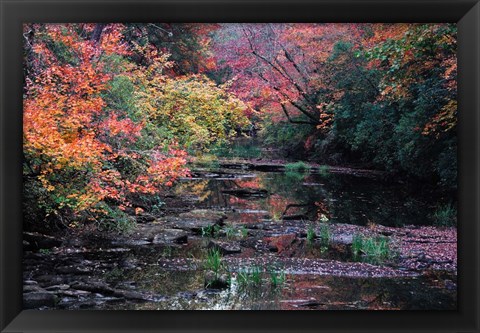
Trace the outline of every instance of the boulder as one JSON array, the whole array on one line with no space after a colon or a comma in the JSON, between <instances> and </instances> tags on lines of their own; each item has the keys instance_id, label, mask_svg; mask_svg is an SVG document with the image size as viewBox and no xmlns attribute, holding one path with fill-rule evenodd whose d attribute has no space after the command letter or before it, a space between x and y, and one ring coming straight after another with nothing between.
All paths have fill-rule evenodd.
<instances>
[{"instance_id":1,"label":"boulder","mask_svg":"<svg viewBox=\"0 0 480 333\"><path fill-rule=\"evenodd\" d=\"M239 243L237 242L231 242L215 240L211 240L209 244L208 243L208 248L211 248L216 249L222 253L223 255L230 254L239 253L241 252L241 248Z\"/></svg>"},{"instance_id":2,"label":"boulder","mask_svg":"<svg viewBox=\"0 0 480 333\"><path fill-rule=\"evenodd\" d=\"M330 240L330 243L334 244L345 245L351 245L353 242L353 235L351 234L336 234L338 235L333 235Z\"/></svg>"},{"instance_id":3,"label":"boulder","mask_svg":"<svg viewBox=\"0 0 480 333\"><path fill-rule=\"evenodd\" d=\"M159 233L155 235L152 241L153 244L166 244L175 243L179 244L183 243L187 243L188 238L188 234L186 231L179 229L164 229L159 232Z\"/></svg>"},{"instance_id":4,"label":"boulder","mask_svg":"<svg viewBox=\"0 0 480 333\"><path fill-rule=\"evenodd\" d=\"M196 209L191 211L179 214L180 219L181 218L192 219L207 220L211 220L216 222L216 224L222 224L222 222L228 217L222 212L205 209Z\"/></svg>"},{"instance_id":5,"label":"boulder","mask_svg":"<svg viewBox=\"0 0 480 333\"><path fill-rule=\"evenodd\" d=\"M277 236L266 237L265 240L267 244L269 250L273 252L281 252L291 247L291 245L295 242L296 238L296 234L294 233L289 233L291 234L275 235Z\"/></svg>"}]
</instances>

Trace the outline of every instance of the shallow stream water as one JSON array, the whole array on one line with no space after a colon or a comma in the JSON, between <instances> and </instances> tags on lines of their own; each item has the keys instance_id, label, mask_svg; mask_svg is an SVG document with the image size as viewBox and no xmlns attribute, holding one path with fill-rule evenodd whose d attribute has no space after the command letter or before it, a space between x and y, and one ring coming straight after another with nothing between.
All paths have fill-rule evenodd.
<instances>
[{"instance_id":1,"label":"shallow stream water","mask_svg":"<svg viewBox=\"0 0 480 333\"><path fill-rule=\"evenodd\" d=\"M174 189L176 195L189 198L196 208L223 212L227 216L225 223L236 230L243 226L250 236L240 241L242 253L228 254L222 258L229 275L230 287L215 290L205 284L205 271L203 267L207 247L213 235L190 235L187 244L158 245L139 242L128 245L100 244L71 253L55 254L37 254L26 258L25 280L42 280L42 273L76 265L87 268L82 272L63 270L51 284L73 285L79 281L87 283L93 281L104 283L110 288L139 293L126 298L111 292L109 297L100 290L82 294L65 294L56 302L55 307L65 309L274 309L295 310L407 309L411 310L456 309L456 274L452 272L439 272L427 275L400 269L394 274L375 273L381 269L375 264L355 263L347 249L339 252L335 249L324 250L317 245L307 246L305 239L299 241L298 249L288 255L256 251L258 239L249 240L255 224L272 225L270 233L295 233L295 226L306 221L318 221L326 223L340 223L367 226L376 224L400 228L406 225L431 225L434 209L449 200L428 190L424 192L375 179L337 174L309 174L274 172L256 172L220 169L196 169L191 179L184 179ZM247 267L261 267L260 283L241 283L239 273ZM278 285L272 283L272 276L283 279ZM220 239L226 235L220 234L214 237Z\"/></svg>"}]
</instances>

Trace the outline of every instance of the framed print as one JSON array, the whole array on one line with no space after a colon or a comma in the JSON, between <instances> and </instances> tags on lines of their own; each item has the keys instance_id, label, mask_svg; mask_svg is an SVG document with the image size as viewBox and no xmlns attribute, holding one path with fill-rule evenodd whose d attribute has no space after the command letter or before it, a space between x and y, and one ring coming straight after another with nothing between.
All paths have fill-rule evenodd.
<instances>
[{"instance_id":1,"label":"framed print","mask_svg":"<svg viewBox=\"0 0 480 333\"><path fill-rule=\"evenodd\" d=\"M47 1L25 2L2 0L1 108L1 332L48 331L298 331L478 332L478 319L478 223L480 7L477 1L393 1L382 3L363 1L228 1Z\"/></svg>"}]
</instances>

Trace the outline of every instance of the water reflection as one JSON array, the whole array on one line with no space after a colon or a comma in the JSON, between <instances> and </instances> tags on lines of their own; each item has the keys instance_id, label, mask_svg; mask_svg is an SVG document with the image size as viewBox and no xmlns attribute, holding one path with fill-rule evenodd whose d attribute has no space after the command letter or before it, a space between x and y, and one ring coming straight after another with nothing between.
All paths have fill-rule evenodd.
<instances>
[{"instance_id":1,"label":"water reflection","mask_svg":"<svg viewBox=\"0 0 480 333\"><path fill-rule=\"evenodd\" d=\"M442 198L441 194L425 189L421 190L371 179L346 175L330 174L326 175L272 172L256 172L255 174L243 175L236 173L225 176L229 171L222 170L219 177L199 178L182 182L177 188L177 194L194 193L198 198L198 206L202 208L221 209L230 212L230 220L245 223L255 223L263 219L278 220L291 218L312 220L327 219L333 222L347 223L359 225L366 225L370 223L391 226L416 225L432 225L432 216L436 207L441 203L451 201L452 198ZM238 197L224 191L234 189L247 189L251 191L265 189L269 194L265 197Z\"/></svg>"}]
</instances>

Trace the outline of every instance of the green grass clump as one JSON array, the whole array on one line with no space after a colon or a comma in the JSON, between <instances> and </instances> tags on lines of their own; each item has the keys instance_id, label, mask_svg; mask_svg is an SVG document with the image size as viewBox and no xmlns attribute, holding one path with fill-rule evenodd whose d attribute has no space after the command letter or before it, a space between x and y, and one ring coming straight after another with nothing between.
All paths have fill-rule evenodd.
<instances>
[{"instance_id":1,"label":"green grass clump","mask_svg":"<svg viewBox=\"0 0 480 333\"><path fill-rule=\"evenodd\" d=\"M288 173L306 173L310 171L310 166L306 163L302 161L298 161L298 162L286 164L285 167L285 172Z\"/></svg>"},{"instance_id":2,"label":"green grass clump","mask_svg":"<svg viewBox=\"0 0 480 333\"><path fill-rule=\"evenodd\" d=\"M231 239L235 237L238 233L238 231L235 227L235 226L228 224L229 225L225 225L224 229L225 235L227 239Z\"/></svg>"},{"instance_id":3,"label":"green grass clump","mask_svg":"<svg viewBox=\"0 0 480 333\"><path fill-rule=\"evenodd\" d=\"M218 278L220 272L223 267L222 255L220 251L217 249L210 249L207 253L207 255L204 264L204 268L211 271L215 274L215 278Z\"/></svg>"},{"instance_id":4,"label":"green grass clump","mask_svg":"<svg viewBox=\"0 0 480 333\"><path fill-rule=\"evenodd\" d=\"M243 271L239 271L237 276L237 280L239 284L239 285L243 286L252 285L258 286L262 284L262 277L263 271L261 267L257 266L253 266Z\"/></svg>"},{"instance_id":5,"label":"green grass clump","mask_svg":"<svg viewBox=\"0 0 480 333\"><path fill-rule=\"evenodd\" d=\"M240 234L242 238L247 238L248 234L248 228L246 226L242 225L240 228Z\"/></svg>"},{"instance_id":6,"label":"green grass clump","mask_svg":"<svg viewBox=\"0 0 480 333\"><path fill-rule=\"evenodd\" d=\"M270 285L274 288L281 286L286 282L286 274L283 270L279 271L276 270L272 268L271 267L268 271L268 272L270 279Z\"/></svg>"},{"instance_id":7,"label":"green grass clump","mask_svg":"<svg viewBox=\"0 0 480 333\"><path fill-rule=\"evenodd\" d=\"M363 237L360 235L359 234L355 234L353 237L352 242L352 253L354 257L358 257L360 254L362 250L363 242Z\"/></svg>"},{"instance_id":8,"label":"green grass clump","mask_svg":"<svg viewBox=\"0 0 480 333\"><path fill-rule=\"evenodd\" d=\"M307 233L306 237L308 244L312 244L316 236L314 229L312 225L309 225L307 229Z\"/></svg>"},{"instance_id":9,"label":"green grass clump","mask_svg":"<svg viewBox=\"0 0 480 333\"><path fill-rule=\"evenodd\" d=\"M379 262L390 259L392 258L394 254L391 248L390 243L388 238L384 236L380 236L370 237L360 235L356 234L358 235L354 235L352 242L352 253L354 258L358 258L362 254L368 261Z\"/></svg>"},{"instance_id":10,"label":"green grass clump","mask_svg":"<svg viewBox=\"0 0 480 333\"><path fill-rule=\"evenodd\" d=\"M435 211L433 215L434 223L435 226L447 227L452 226L456 226L457 222L457 210L455 206L450 204L446 205L444 205L440 207Z\"/></svg>"},{"instance_id":11,"label":"green grass clump","mask_svg":"<svg viewBox=\"0 0 480 333\"><path fill-rule=\"evenodd\" d=\"M218 236L221 229L222 228L218 225L214 225L212 226L202 227L201 230L201 236L204 237L211 237L215 238Z\"/></svg>"}]
</instances>

